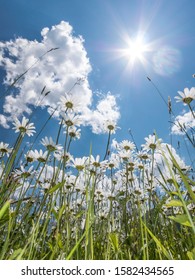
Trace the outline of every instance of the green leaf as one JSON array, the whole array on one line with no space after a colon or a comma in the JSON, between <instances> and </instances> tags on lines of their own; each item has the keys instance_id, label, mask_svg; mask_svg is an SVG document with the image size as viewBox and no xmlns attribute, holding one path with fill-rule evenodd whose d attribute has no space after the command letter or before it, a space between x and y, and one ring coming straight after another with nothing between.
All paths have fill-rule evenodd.
<instances>
[{"instance_id":1,"label":"green leaf","mask_svg":"<svg viewBox=\"0 0 195 280\"><path fill-rule=\"evenodd\" d=\"M7 201L0 210L0 219L2 219L6 213L9 208L11 201Z\"/></svg>"},{"instance_id":2,"label":"green leaf","mask_svg":"<svg viewBox=\"0 0 195 280\"><path fill-rule=\"evenodd\" d=\"M192 227L192 226L189 220L187 215L185 214L181 214L183 215L170 216L169 218L174 221L185 226Z\"/></svg>"},{"instance_id":3,"label":"green leaf","mask_svg":"<svg viewBox=\"0 0 195 280\"><path fill-rule=\"evenodd\" d=\"M109 238L113 247L115 252L118 252L119 248L118 234L113 232L114 233L111 233L109 234Z\"/></svg>"},{"instance_id":4,"label":"green leaf","mask_svg":"<svg viewBox=\"0 0 195 280\"><path fill-rule=\"evenodd\" d=\"M64 185L64 182L61 182L57 184L50 189L49 189L48 193L51 194L60 188Z\"/></svg>"},{"instance_id":5,"label":"green leaf","mask_svg":"<svg viewBox=\"0 0 195 280\"><path fill-rule=\"evenodd\" d=\"M20 254L21 254L23 250L20 248L15 251L13 253L9 258L9 260L16 260Z\"/></svg>"},{"instance_id":6,"label":"green leaf","mask_svg":"<svg viewBox=\"0 0 195 280\"><path fill-rule=\"evenodd\" d=\"M58 215L57 211L53 208L52 209L52 213L53 213L56 220L57 220L58 216Z\"/></svg>"},{"instance_id":7,"label":"green leaf","mask_svg":"<svg viewBox=\"0 0 195 280\"><path fill-rule=\"evenodd\" d=\"M166 205L168 207L182 207L183 205L183 203L179 200L173 200L169 201Z\"/></svg>"},{"instance_id":8,"label":"green leaf","mask_svg":"<svg viewBox=\"0 0 195 280\"><path fill-rule=\"evenodd\" d=\"M85 211L81 211L79 212L75 215L75 218L78 219L85 213Z\"/></svg>"},{"instance_id":9,"label":"green leaf","mask_svg":"<svg viewBox=\"0 0 195 280\"><path fill-rule=\"evenodd\" d=\"M61 235L59 232L57 235L57 243L60 249L64 248L63 247L62 238L61 240Z\"/></svg>"},{"instance_id":10,"label":"green leaf","mask_svg":"<svg viewBox=\"0 0 195 280\"><path fill-rule=\"evenodd\" d=\"M71 251L66 258L66 260L70 260L72 256L80 244L84 238L86 234L86 230L81 237L72 249Z\"/></svg>"},{"instance_id":11,"label":"green leaf","mask_svg":"<svg viewBox=\"0 0 195 280\"><path fill-rule=\"evenodd\" d=\"M170 192L171 195L174 195L179 196L179 193L175 191Z\"/></svg>"},{"instance_id":12,"label":"green leaf","mask_svg":"<svg viewBox=\"0 0 195 280\"><path fill-rule=\"evenodd\" d=\"M195 249L194 247L192 251L188 251L187 254L188 258L191 260L195 260Z\"/></svg>"},{"instance_id":13,"label":"green leaf","mask_svg":"<svg viewBox=\"0 0 195 280\"><path fill-rule=\"evenodd\" d=\"M159 249L167 258L168 259L173 259L172 255L169 253L169 252L163 245L160 241L149 229L145 224L143 221L141 221L145 228L148 232L149 234L152 238L156 244L156 245Z\"/></svg>"},{"instance_id":14,"label":"green leaf","mask_svg":"<svg viewBox=\"0 0 195 280\"><path fill-rule=\"evenodd\" d=\"M58 219L60 220L66 207L66 205L64 205L60 208L59 213Z\"/></svg>"}]
</instances>

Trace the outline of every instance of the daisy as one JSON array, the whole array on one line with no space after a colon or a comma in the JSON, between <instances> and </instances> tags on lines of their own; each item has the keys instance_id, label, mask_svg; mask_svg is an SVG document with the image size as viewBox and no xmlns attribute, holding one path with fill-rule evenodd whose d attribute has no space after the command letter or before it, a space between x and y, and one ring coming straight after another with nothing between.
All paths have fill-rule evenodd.
<instances>
[{"instance_id":1,"label":"daisy","mask_svg":"<svg viewBox=\"0 0 195 280\"><path fill-rule=\"evenodd\" d=\"M186 171L186 173L190 171L191 170L191 166L186 165L184 161L180 158L179 157L175 157L177 160L177 164L181 170L185 173ZM173 161L173 169L175 169L175 165Z\"/></svg>"},{"instance_id":2,"label":"daisy","mask_svg":"<svg viewBox=\"0 0 195 280\"><path fill-rule=\"evenodd\" d=\"M36 151L32 151L31 154L34 158L35 160L39 160L38 161L43 163L47 161L48 157L48 153L47 151L43 152L41 149L40 151L34 150Z\"/></svg>"},{"instance_id":3,"label":"daisy","mask_svg":"<svg viewBox=\"0 0 195 280\"><path fill-rule=\"evenodd\" d=\"M126 151L130 150L134 150L135 148L135 144L132 142L127 140L123 140L119 145L120 148L126 150Z\"/></svg>"},{"instance_id":4,"label":"daisy","mask_svg":"<svg viewBox=\"0 0 195 280\"><path fill-rule=\"evenodd\" d=\"M71 138L75 140L76 139L80 139L81 133L81 129L77 129L75 126L71 126L68 130L68 133Z\"/></svg>"},{"instance_id":5,"label":"daisy","mask_svg":"<svg viewBox=\"0 0 195 280\"><path fill-rule=\"evenodd\" d=\"M11 153L12 149L13 148L9 148L9 144L8 144L1 142L0 143L0 156L3 156L4 154L9 155Z\"/></svg>"},{"instance_id":6,"label":"daisy","mask_svg":"<svg viewBox=\"0 0 195 280\"><path fill-rule=\"evenodd\" d=\"M117 127L116 122L112 120L108 120L103 124L104 128L105 131L111 133L109 134L113 134L117 131L115 130L120 127Z\"/></svg>"},{"instance_id":7,"label":"daisy","mask_svg":"<svg viewBox=\"0 0 195 280\"><path fill-rule=\"evenodd\" d=\"M81 106L80 102L79 102L77 97L72 95L71 93L67 94L66 94L60 98L59 106L62 111L71 111L78 112L80 110Z\"/></svg>"},{"instance_id":8,"label":"daisy","mask_svg":"<svg viewBox=\"0 0 195 280\"><path fill-rule=\"evenodd\" d=\"M90 157L90 164L95 167L100 167L100 157L98 154L95 159L92 154Z\"/></svg>"},{"instance_id":9,"label":"daisy","mask_svg":"<svg viewBox=\"0 0 195 280\"><path fill-rule=\"evenodd\" d=\"M95 158L92 154L90 157L90 161L89 168L90 172L94 172L94 173L102 171L100 172L104 172L105 170L107 161L106 160L102 161L100 161L100 157L98 154Z\"/></svg>"},{"instance_id":10,"label":"daisy","mask_svg":"<svg viewBox=\"0 0 195 280\"><path fill-rule=\"evenodd\" d=\"M195 210L195 203L191 203L187 205L188 210L190 211Z\"/></svg>"},{"instance_id":11,"label":"daisy","mask_svg":"<svg viewBox=\"0 0 195 280\"><path fill-rule=\"evenodd\" d=\"M133 171L137 166L138 161L131 157L130 159L129 157L128 164L128 171Z\"/></svg>"},{"instance_id":12,"label":"daisy","mask_svg":"<svg viewBox=\"0 0 195 280\"><path fill-rule=\"evenodd\" d=\"M143 170L144 168L144 166L142 162L141 161L137 161L136 166L136 168L140 169L138 170Z\"/></svg>"},{"instance_id":13,"label":"daisy","mask_svg":"<svg viewBox=\"0 0 195 280\"><path fill-rule=\"evenodd\" d=\"M132 157L132 152L129 150L122 150L118 152L119 157L124 161L128 162L127 161Z\"/></svg>"},{"instance_id":14,"label":"daisy","mask_svg":"<svg viewBox=\"0 0 195 280\"><path fill-rule=\"evenodd\" d=\"M85 187L82 181L80 180L78 181L77 179L75 182L75 189L77 193L81 192L84 193L85 191Z\"/></svg>"},{"instance_id":15,"label":"daisy","mask_svg":"<svg viewBox=\"0 0 195 280\"><path fill-rule=\"evenodd\" d=\"M137 157L142 160L146 160L150 158L150 156L146 153L148 152L140 151L137 153Z\"/></svg>"},{"instance_id":16,"label":"daisy","mask_svg":"<svg viewBox=\"0 0 195 280\"><path fill-rule=\"evenodd\" d=\"M35 174L35 170L33 173L33 166L32 166L27 170L25 170L24 166L21 166L20 169L15 170L14 172L14 176L17 178L22 178L27 179L25 178L31 177Z\"/></svg>"},{"instance_id":17,"label":"daisy","mask_svg":"<svg viewBox=\"0 0 195 280\"><path fill-rule=\"evenodd\" d=\"M84 156L83 158L78 158L72 159L73 167L75 167L78 171L82 171L85 167L86 166L86 162L88 159L89 158Z\"/></svg>"},{"instance_id":18,"label":"daisy","mask_svg":"<svg viewBox=\"0 0 195 280\"><path fill-rule=\"evenodd\" d=\"M47 149L49 152L53 152L58 150L58 151L62 150L62 146L58 144L57 144L53 141L52 137L46 137L42 139L41 142Z\"/></svg>"},{"instance_id":19,"label":"daisy","mask_svg":"<svg viewBox=\"0 0 195 280\"><path fill-rule=\"evenodd\" d=\"M118 168L120 163L119 157L115 154L112 154L110 158L107 162L107 168L112 169Z\"/></svg>"},{"instance_id":20,"label":"daisy","mask_svg":"<svg viewBox=\"0 0 195 280\"><path fill-rule=\"evenodd\" d=\"M23 117L21 122L16 118L13 123L14 127L13 128L15 131L15 133L19 132L23 134L23 135L26 134L30 137L31 136L37 131L33 130L35 129L34 123L29 123L29 119L28 119L24 117Z\"/></svg>"},{"instance_id":21,"label":"daisy","mask_svg":"<svg viewBox=\"0 0 195 280\"><path fill-rule=\"evenodd\" d=\"M37 159L34 157L34 153L31 149L25 156L25 157L28 163L29 162L32 162Z\"/></svg>"},{"instance_id":22,"label":"daisy","mask_svg":"<svg viewBox=\"0 0 195 280\"><path fill-rule=\"evenodd\" d=\"M73 175L68 175L67 177L66 175L65 182L65 186L68 190L69 189L74 186L76 177Z\"/></svg>"},{"instance_id":23,"label":"daisy","mask_svg":"<svg viewBox=\"0 0 195 280\"><path fill-rule=\"evenodd\" d=\"M54 157L59 161L63 161L68 162L73 158L70 153L62 151L57 151L55 152L54 153Z\"/></svg>"},{"instance_id":24,"label":"daisy","mask_svg":"<svg viewBox=\"0 0 195 280\"><path fill-rule=\"evenodd\" d=\"M178 102L183 102L185 106L186 104L189 105L194 99L195 101L195 87L190 88L192 89L184 88L184 92L178 91L178 94L181 96L176 96L175 98L177 103Z\"/></svg>"},{"instance_id":25,"label":"daisy","mask_svg":"<svg viewBox=\"0 0 195 280\"><path fill-rule=\"evenodd\" d=\"M173 183L175 182L180 183L181 181L181 177L177 174L173 174L175 175L170 174L169 170L166 170L166 172L164 172L163 177L164 175L164 180L171 185L175 184Z\"/></svg>"},{"instance_id":26,"label":"daisy","mask_svg":"<svg viewBox=\"0 0 195 280\"><path fill-rule=\"evenodd\" d=\"M146 143L142 145L143 149L146 150L150 150L154 151L155 150L159 147L162 140L160 139L156 139L156 136L154 135L149 135L149 136L145 138L146 142Z\"/></svg>"},{"instance_id":27,"label":"daisy","mask_svg":"<svg viewBox=\"0 0 195 280\"><path fill-rule=\"evenodd\" d=\"M80 126L80 125L82 121L80 116L78 115L72 114L74 113L70 113L64 114L66 113L61 113L61 117L62 115L64 125L67 125L65 126L70 127L74 125L75 126Z\"/></svg>"}]
</instances>

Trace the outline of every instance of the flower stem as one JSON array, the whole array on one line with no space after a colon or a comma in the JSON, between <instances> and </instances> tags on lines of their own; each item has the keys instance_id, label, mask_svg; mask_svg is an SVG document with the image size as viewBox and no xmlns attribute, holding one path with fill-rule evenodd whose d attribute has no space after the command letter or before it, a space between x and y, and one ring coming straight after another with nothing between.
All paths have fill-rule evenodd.
<instances>
[{"instance_id":1,"label":"flower stem","mask_svg":"<svg viewBox=\"0 0 195 280\"><path fill-rule=\"evenodd\" d=\"M107 145L105 155L103 160L105 160L108 154L108 151L110 142L111 132L109 131Z\"/></svg>"}]
</instances>

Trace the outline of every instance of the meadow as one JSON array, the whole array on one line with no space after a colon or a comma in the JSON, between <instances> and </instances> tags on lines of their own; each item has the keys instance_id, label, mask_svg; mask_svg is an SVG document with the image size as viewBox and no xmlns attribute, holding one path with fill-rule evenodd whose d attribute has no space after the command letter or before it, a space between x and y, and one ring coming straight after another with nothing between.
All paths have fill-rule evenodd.
<instances>
[{"instance_id":1,"label":"meadow","mask_svg":"<svg viewBox=\"0 0 195 280\"><path fill-rule=\"evenodd\" d=\"M18 119L13 120L12 127L16 133L15 144L10 147L9 143L0 142L0 259L11 260L33 260L37 259L52 260L176 260L195 260L195 183L193 179L193 166L187 165L177 153L174 147L162 141L158 132L148 136L139 150L136 144L128 139L118 142L113 139L113 133L117 139L117 124L109 120L102 124L108 137L104 155L94 155L90 152L82 157L77 157L71 149L72 142L77 141L81 137L82 127L82 121L79 111L79 105L69 91L59 101L58 105L41 129L36 131L36 124L31 122L31 117L22 116ZM43 130L46 134L46 126L54 115L56 109L60 112L56 125L58 125L58 134L55 138L49 134L41 139L42 150L36 148L37 140ZM194 119L193 103L195 98L195 87L190 90L186 89L175 99L185 104ZM195 146L194 129L181 124L178 120L177 125L190 145ZM46 98L49 93L42 89L41 98ZM29 137L34 137L31 145L27 144ZM168 104L170 113L172 104ZM32 114L36 114L35 108Z\"/></svg>"}]
</instances>

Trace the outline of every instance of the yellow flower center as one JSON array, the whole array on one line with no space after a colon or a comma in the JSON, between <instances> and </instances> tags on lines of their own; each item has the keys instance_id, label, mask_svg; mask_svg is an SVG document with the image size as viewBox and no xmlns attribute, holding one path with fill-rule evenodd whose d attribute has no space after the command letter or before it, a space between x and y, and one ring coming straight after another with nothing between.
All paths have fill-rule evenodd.
<instances>
[{"instance_id":1,"label":"yellow flower center","mask_svg":"<svg viewBox=\"0 0 195 280\"><path fill-rule=\"evenodd\" d=\"M20 132L25 133L26 132L26 128L22 126L19 127Z\"/></svg>"},{"instance_id":2,"label":"yellow flower center","mask_svg":"<svg viewBox=\"0 0 195 280\"><path fill-rule=\"evenodd\" d=\"M9 152L8 151L6 148L2 148L1 147L0 152L5 153Z\"/></svg>"},{"instance_id":3,"label":"yellow flower center","mask_svg":"<svg viewBox=\"0 0 195 280\"><path fill-rule=\"evenodd\" d=\"M66 121L65 122L67 126L72 126L73 124L74 123L70 120L68 120Z\"/></svg>"},{"instance_id":4,"label":"yellow flower center","mask_svg":"<svg viewBox=\"0 0 195 280\"><path fill-rule=\"evenodd\" d=\"M153 150L157 149L156 148L156 144L152 143L148 146Z\"/></svg>"},{"instance_id":5,"label":"yellow flower center","mask_svg":"<svg viewBox=\"0 0 195 280\"><path fill-rule=\"evenodd\" d=\"M72 109L73 107L73 103L69 101L65 103L65 104L68 109Z\"/></svg>"},{"instance_id":6,"label":"yellow flower center","mask_svg":"<svg viewBox=\"0 0 195 280\"><path fill-rule=\"evenodd\" d=\"M193 99L190 97L185 97L184 96L183 101L185 104L190 104L191 103Z\"/></svg>"},{"instance_id":7,"label":"yellow flower center","mask_svg":"<svg viewBox=\"0 0 195 280\"><path fill-rule=\"evenodd\" d=\"M113 125L109 125L107 126L108 130L112 131L113 129L114 131L114 126Z\"/></svg>"}]
</instances>

